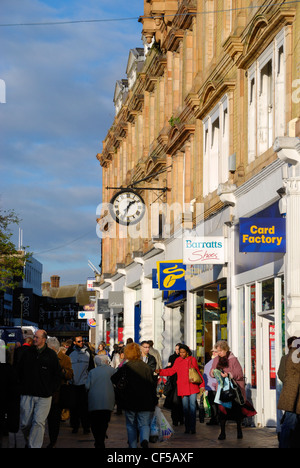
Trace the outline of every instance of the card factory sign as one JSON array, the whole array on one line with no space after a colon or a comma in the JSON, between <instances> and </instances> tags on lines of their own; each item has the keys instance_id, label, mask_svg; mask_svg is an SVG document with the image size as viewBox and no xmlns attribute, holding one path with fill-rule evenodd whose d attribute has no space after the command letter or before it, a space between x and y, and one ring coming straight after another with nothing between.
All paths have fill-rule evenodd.
<instances>
[{"instance_id":1,"label":"card factory sign","mask_svg":"<svg viewBox=\"0 0 300 468\"><path fill-rule=\"evenodd\" d=\"M217 264L223 264L226 262L225 257L225 241L224 237L212 237L206 236L204 237L185 237L183 240L183 263L187 265L194 265Z\"/></svg>"},{"instance_id":2,"label":"card factory sign","mask_svg":"<svg viewBox=\"0 0 300 468\"><path fill-rule=\"evenodd\" d=\"M240 252L262 252L285 253L286 249L286 220L283 218L240 218Z\"/></svg>"}]
</instances>

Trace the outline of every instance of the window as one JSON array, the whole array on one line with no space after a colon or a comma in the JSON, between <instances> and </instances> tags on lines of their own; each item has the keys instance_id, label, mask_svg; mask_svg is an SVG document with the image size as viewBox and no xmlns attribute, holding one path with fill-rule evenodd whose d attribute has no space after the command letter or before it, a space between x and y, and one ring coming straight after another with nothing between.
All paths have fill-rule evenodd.
<instances>
[{"instance_id":1,"label":"window","mask_svg":"<svg viewBox=\"0 0 300 468\"><path fill-rule=\"evenodd\" d=\"M284 136L285 130L285 69L284 46L284 31L283 29L248 71L248 161L249 163L266 151L272 146L276 137L280 136Z\"/></svg>"},{"instance_id":2,"label":"window","mask_svg":"<svg viewBox=\"0 0 300 468\"><path fill-rule=\"evenodd\" d=\"M204 143L203 148L203 195L205 196L217 189L219 184L228 181L228 167L229 145L229 126L228 103L228 99L226 95L223 100L219 102L207 118L203 121L203 129L204 133L203 138Z\"/></svg>"}]
</instances>

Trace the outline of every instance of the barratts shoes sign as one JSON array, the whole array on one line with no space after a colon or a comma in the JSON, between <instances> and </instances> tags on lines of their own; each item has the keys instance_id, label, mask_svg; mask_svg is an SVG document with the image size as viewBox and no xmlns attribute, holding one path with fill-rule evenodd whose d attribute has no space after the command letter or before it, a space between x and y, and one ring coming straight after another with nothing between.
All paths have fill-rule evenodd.
<instances>
[{"instance_id":1,"label":"barratts shoes sign","mask_svg":"<svg viewBox=\"0 0 300 468\"><path fill-rule=\"evenodd\" d=\"M183 263L187 265L214 264L223 264L226 262L225 255L225 241L224 237L214 237L207 236L203 237L185 237L183 240Z\"/></svg>"},{"instance_id":2,"label":"barratts shoes sign","mask_svg":"<svg viewBox=\"0 0 300 468\"><path fill-rule=\"evenodd\" d=\"M283 218L240 218L240 252L261 252L286 253L286 220Z\"/></svg>"}]
</instances>

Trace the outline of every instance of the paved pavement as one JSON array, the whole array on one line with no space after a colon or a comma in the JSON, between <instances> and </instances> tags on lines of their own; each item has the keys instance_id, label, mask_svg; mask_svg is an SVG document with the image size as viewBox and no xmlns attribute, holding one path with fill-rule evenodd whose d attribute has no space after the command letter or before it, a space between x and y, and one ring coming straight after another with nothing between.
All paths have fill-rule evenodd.
<instances>
[{"instance_id":1,"label":"paved pavement","mask_svg":"<svg viewBox=\"0 0 300 468\"><path fill-rule=\"evenodd\" d=\"M226 441L218 441L219 430L219 426L208 426L197 421L196 434L184 435L184 426L179 426L174 428L175 432L169 440L148 445L153 449L163 451L168 451L174 449L179 449L220 448L278 448L277 434L274 428L257 428L247 427L243 428L243 439L239 440L236 437L236 424L229 422L226 427ZM69 425L69 421L61 423L60 433L56 448L94 448L94 442L92 433L84 435L81 427L77 434L72 434L72 430ZM106 448L113 450L128 448L127 441L127 435L124 415L112 414L111 421L107 433ZM4 448L24 448L23 435L19 432L15 438L11 433L9 438L4 440ZM46 430L44 445L45 449L49 442L48 435ZM170 423L170 411L162 410Z\"/></svg>"}]
</instances>

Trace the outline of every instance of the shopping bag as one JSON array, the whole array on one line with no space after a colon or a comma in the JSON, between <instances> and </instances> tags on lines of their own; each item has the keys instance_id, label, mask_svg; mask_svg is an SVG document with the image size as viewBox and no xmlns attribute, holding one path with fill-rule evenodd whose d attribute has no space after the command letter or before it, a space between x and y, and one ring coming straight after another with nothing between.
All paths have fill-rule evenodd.
<instances>
[{"instance_id":1,"label":"shopping bag","mask_svg":"<svg viewBox=\"0 0 300 468\"><path fill-rule=\"evenodd\" d=\"M159 428L157 418L157 413L155 412L152 418L150 426L150 433L149 442L151 443L155 443L158 441L159 437Z\"/></svg>"},{"instance_id":2,"label":"shopping bag","mask_svg":"<svg viewBox=\"0 0 300 468\"><path fill-rule=\"evenodd\" d=\"M203 397L203 404L204 408L205 416L209 418L211 417L211 408L208 398L206 394L204 394Z\"/></svg>"},{"instance_id":3,"label":"shopping bag","mask_svg":"<svg viewBox=\"0 0 300 468\"><path fill-rule=\"evenodd\" d=\"M159 440L162 441L168 440L173 435L174 431L172 427L168 422L160 408L157 406L155 410L155 414L158 428L159 432Z\"/></svg>"}]
</instances>

